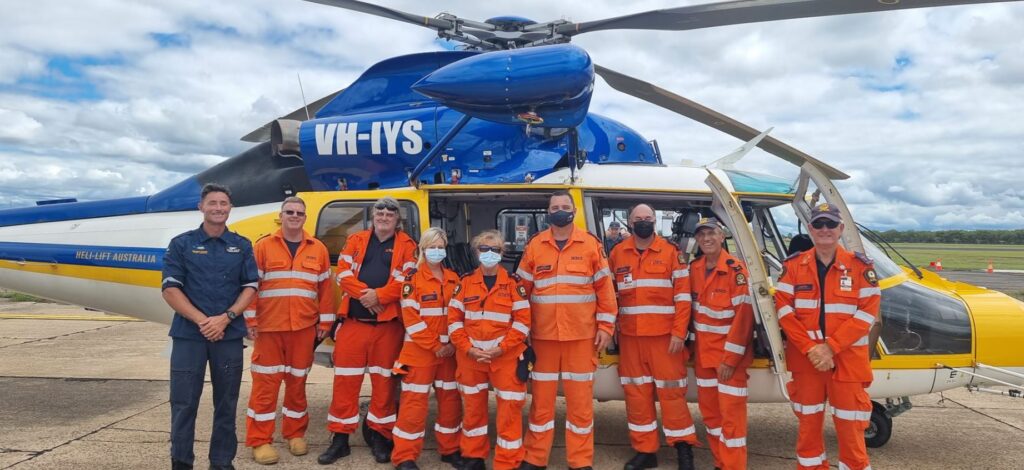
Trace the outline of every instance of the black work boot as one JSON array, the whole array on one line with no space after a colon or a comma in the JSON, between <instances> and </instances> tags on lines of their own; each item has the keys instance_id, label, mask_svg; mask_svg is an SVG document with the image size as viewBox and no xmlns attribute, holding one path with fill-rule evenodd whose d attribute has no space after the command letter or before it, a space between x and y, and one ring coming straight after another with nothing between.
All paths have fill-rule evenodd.
<instances>
[{"instance_id":1,"label":"black work boot","mask_svg":"<svg viewBox=\"0 0 1024 470\"><path fill-rule=\"evenodd\" d=\"M457 469L461 469L464 462L460 452L458 450L452 453L441 455L440 460L451 465Z\"/></svg>"},{"instance_id":2,"label":"black work boot","mask_svg":"<svg viewBox=\"0 0 1024 470\"><path fill-rule=\"evenodd\" d=\"M520 465L517 470L546 470L546 466L538 466L524 460Z\"/></svg>"},{"instance_id":3,"label":"black work boot","mask_svg":"<svg viewBox=\"0 0 1024 470\"><path fill-rule=\"evenodd\" d=\"M351 451L349 443L349 434L341 433L334 433L331 445L319 456L317 460L319 464L324 465L332 464L341 458L348 456Z\"/></svg>"},{"instance_id":4,"label":"black work boot","mask_svg":"<svg viewBox=\"0 0 1024 470\"><path fill-rule=\"evenodd\" d=\"M419 470L418 465L413 461L404 461L396 466L396 470Z\"/></svg>"},{"instance_id":5,"label":"black work boot","mask_svg":"<svg viewBox=\"0 0 1024 470\"><path fill-rule=\"evenodd\" d=\"M624 466L624 470L637 470L653 468L657 468L658 464L657 455L654 453L649 453L637 452Z\"/></svg>"},{"instance_id":6,"label":"black work boot","mask_svg":"<svg viewBox=\"0 0 1024 470\"><path fill-rule=\"evenodd\" d=\"M391 455L394 445L392 441L382 436L378 435L373 440L371 444L371 452L374 458L377 463L386 463L391 461Z\"/></svg>"},{"instance_id":7,"label":"black work boot","mask_svg":"<svg viewBox=\"0 0 1024 470\"><path fill-rule=\"evenodd\" d=\"M172 470L192 470L194 465L188 464L184 462L172 459L172 467L171 465Z\"/></svg>"},{"instance_id":8,"label":"black work boot","mask_svg":"<svg viewBox=\"0 0 1024 470\"><path fill-rule=\"evenodd\" d=\"M463 464L460 470L486 470L485 460L481 458L463 458Z\"/></svg>"},{"instance_id":9,"label":"black work boot","mask_svg":"<svg viewBox=\"0 0 1024 470\"><path fill-rule=\"evenodd\" d=\"M678 470L694 470L692 446L686 442L678 442L673 446L676 448L678 461Z\"/></svg>"}]
</instances>

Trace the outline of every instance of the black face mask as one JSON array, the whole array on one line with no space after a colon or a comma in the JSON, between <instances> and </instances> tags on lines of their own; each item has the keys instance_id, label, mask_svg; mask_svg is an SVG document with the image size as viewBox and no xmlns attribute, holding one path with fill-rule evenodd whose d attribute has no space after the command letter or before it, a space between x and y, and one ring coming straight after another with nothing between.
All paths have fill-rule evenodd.
<instances>
[{"instance_id":1,"label":"black face mask","mask_svg":"<svg viewBox=\"0 0 1024 470\"><path fill-rule=\"evenodd\" d=\"M547 214L546 219L549 224L559 227L564 227L568 225L572 222L574 218L574 214L569 211L558 211L556 212Z\"/></svg>"},{"instance_id":2,"label":"black face mask","mask_svg":"<svg viewBox=\"0 0 1024 470\"><path fill-rule=\"evenodd\" d=\"M637 237L645 239L650 237L654 232L654 221L635 221L632 227L632 231Z\"/></svg>"}]
</instances>

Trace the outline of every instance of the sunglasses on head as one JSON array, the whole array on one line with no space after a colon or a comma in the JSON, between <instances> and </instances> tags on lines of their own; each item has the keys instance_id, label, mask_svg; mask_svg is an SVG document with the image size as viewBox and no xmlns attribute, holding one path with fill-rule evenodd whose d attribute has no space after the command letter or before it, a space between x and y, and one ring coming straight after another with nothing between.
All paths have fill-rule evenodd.
<instances>
[{"instance_id":1,"label":"sunglasses on head","mask_svg":"<svg viewBox=\"0 0 1024 470\"><path fill-rule=\"evenodd\" d=\"M499 247L490 246L486 245L481 245L477 247L477 250L482 253L490 252L501 253L501 248Z\"/></svg>"},{"instance_id":2,"label":"sunglasses on head","mask_svg":"<svg viewBox=\"0 0 1024 470\"><path fill-rule=\"evenodd\" d=\"M393 204L387 203L378 203L374 205L374 210L385 210L393 212L397 212L399 209L399 207Z\"/></svg>"},{"instance_id":3,"label":"sunglasses on head","mask_svg":"<svg viewBox=\"0 0 1024 470\"><path fill-rule=\"evenodd\" d=\"M306 215L305 211L286 210L281 211L286 215L289 216L296 216L302 217Z\"/></svg>"},{"instance_id":4,"label":"sunglasses on head","mask_svg":"<svg viewBox=\"0 0 1024 470\"><path fill-rule=\"evenodd\" d=\"M834 229L838 227L840 223L839 222L827 219L819 219L812 222L811 225L814 229L821 229L823 228Z\"/></svg>"}]
</instances>

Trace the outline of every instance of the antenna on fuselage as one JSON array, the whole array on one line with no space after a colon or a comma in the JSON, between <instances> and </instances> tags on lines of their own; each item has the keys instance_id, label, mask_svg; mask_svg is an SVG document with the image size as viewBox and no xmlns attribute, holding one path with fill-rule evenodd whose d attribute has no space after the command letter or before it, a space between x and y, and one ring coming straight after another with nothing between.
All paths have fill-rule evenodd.
<instances>
[{"instance_id":1,"label":"antenna on fuselage","mask_svg":"<svg viewBox=\"0 0 1024 470\"><path fill-rule=\"evenodd\" d=\"M301 81L301 76L297 71L296 76L297 74L298 83L303 102L303 107L304 107L307 120L311 119L308 106Z\"/></svg>"}]
</instances>

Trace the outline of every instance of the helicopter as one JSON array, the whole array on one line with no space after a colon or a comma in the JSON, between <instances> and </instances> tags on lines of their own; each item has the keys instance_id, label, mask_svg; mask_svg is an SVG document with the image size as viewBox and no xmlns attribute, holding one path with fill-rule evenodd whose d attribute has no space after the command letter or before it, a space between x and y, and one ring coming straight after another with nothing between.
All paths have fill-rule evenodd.
<instances>
[{"instance_id":1,"label":"helicopter","mask_svg":"<svg viewBox=\"0 0 1024 470\"><path fill-rule=\"evenodd\" d=\"M812 205L823 200L839 207L846 221L856 221L833 181L848 178L844 172L764 132L656 85L595 63L586 51L570 42L580 34L616 29L689 30L735 24L981 2L977 1L866 1L752 0L682 7L578 23L562 19L540 23L511 15L476 21L445 13L429 18L354 0L315 0L323 4L387 18L433 30L440 39L464 44L460 50L425 52L386 59L370 67L349 86L272 121L243 137L255 147L151 196L88 202L70 202L0 211L0 286L44 297L167 324L173 315L160 298L160 267L170 238L196 225L199 188L215 181L232 187L234 206L231 229L253 240L277 230L279 202L291 194L304 197L310 216L305 227L337 255L349 235L369 227L371 204L385 193L400 200L404 229L414 236L433 225L449 232L449 267L463 273L474 268L467 244L474 233L495 227L507 236L504 266L513 270L529 237L545 228L546 195L555 190L569 190L580 212L574 223L600 237L609 220L623 220L625 209L640 201L655 207L661 233L692 253L693 226L699 217L714 214L730 229L729 247L746 261L757 311L758 357L751 369L750 402L785 402L786 360L771 296L783 260L796 247L779 229L780 211L789 211L805 228ZM873 232L849 222L842 237L845 247L874 257L882 289L882 320L874 348L872 398L876 400L867 437L870 446L884 445L891 435L893 417L911 408L909 397L965 386L980 390L1024 380L1024 363L1014 346L1024 335L1024 306L1008 296L942 278L893 261L899 255ZM589 111L597 76L616 90L738 138L744 145L706 167L672 165L656 144L620 121ZM796 182L735 168L739 161L756 147L800 168ZM614 352L603 356L593 391L597 400L622 400ZM317 362L328 366L333 344L328 340L317 349Z\"/></svg>"}]
</instances>

